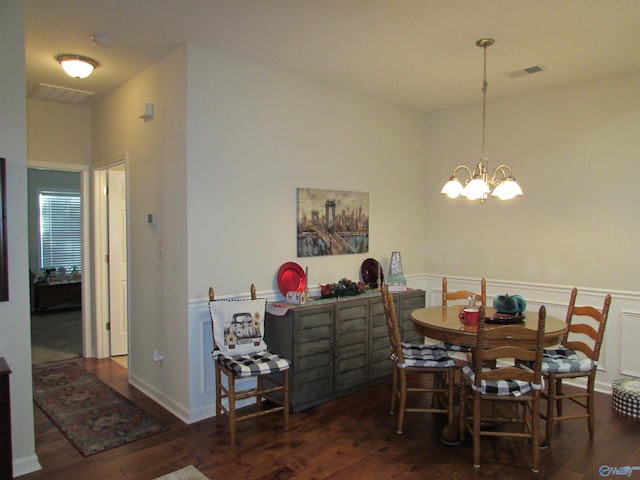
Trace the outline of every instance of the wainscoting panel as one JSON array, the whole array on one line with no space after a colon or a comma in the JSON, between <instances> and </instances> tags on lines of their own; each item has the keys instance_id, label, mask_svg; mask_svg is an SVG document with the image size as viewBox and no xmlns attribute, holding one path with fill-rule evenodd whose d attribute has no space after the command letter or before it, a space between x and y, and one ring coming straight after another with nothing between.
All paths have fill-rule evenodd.
<instances>
[{"instance_id":1,"label":"wainscoting panel","mask_svg":"<svg viewBox=\"0 0 640 480\"><path fill-rule=\"evenodd\" d=\"M640 355L638 355L640 335L640 312L621 311L620 313L621 317L621 339L620 343L619 356L621 374L627 376L640 377Z\"/></svg>"}]
</instances>

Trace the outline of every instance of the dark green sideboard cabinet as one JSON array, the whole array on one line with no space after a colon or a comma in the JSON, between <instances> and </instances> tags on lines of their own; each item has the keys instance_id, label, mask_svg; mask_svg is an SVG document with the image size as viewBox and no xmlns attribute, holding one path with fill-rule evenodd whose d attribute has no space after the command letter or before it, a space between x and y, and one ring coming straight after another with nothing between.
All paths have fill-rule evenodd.
<instances>
[{"instance_id":1,"label":"dark green sideboard cabinet","mask_svg":"<svg viewBox=\"0 0 640 480\"><path fill-rule=\"evenodd\" d=\"M366 295L331 301L324 300L289 308L283 316L267 313L265 323L265 341L271 351L291 360L292 366L290 377L290 406L293 411L298 411L354 392L389 379L391 375L391 365L389 359L389 343L381 295L371 293ZM405 341L421 342L422 338L413 328L410 316L412 311L425 306L425 292L421 290L409 290L394 294L399 320Z\"/></svg>"}]
</instances>

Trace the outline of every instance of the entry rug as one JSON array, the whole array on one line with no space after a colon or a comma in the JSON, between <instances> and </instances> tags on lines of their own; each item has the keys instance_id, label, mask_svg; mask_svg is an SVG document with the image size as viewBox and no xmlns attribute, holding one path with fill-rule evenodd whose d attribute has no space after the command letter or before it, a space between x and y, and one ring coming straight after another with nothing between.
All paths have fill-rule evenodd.
<instances>
[{"instance_id":1,"label":"entry rug","mask_svg":"<svg viewBox=\"0 0 640 480\"><path fill-rule=\"evenodd\" d=\"M206 476L202 474L199 470L192 465L189 466L163 476L157 478L154 480L210 480Z\"/></svg>"},{"instance_id":2,"label":"entry rug","mask_svg":"<svg viewBox=\"0 0 640 480\"><path fill-rule=\"evenodd\" d=\"M75 363L65 363L33 370L33 380L34 400L37 405L79 451L82 455L87 456L129 443L166 430L167 426L123 396Z\"/></svg>"}]
</instances>

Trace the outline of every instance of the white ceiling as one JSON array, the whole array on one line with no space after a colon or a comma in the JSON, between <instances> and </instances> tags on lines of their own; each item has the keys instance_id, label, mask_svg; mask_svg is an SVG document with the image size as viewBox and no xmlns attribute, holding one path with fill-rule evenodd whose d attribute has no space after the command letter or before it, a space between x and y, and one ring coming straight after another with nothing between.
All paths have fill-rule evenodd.
<instances>
[{"instance_id":1,"label":"white ceiling","mask_svg":"<svg viewBox=\"0 0 640 480\"><path fill-rule=\"evenodd\" d=\"M483 37L494 37L497 43L488 49L488 100L547 89L633 71L640 71L640 0L172 0L25 0L27 94L41 83L94 92L84 103L95 102L184 42L193 43L296 74L306 76L416 110L432 112L481 101L482 51L474 42ZM63 53L81 54L96 59L100 64L91 77L83 80L66 77L54 58ZM512 78L509 73L539 64L544 72ZM90 34L106 33L111 41L110 47L92 44Z\"/></svg>"}]
</instances>

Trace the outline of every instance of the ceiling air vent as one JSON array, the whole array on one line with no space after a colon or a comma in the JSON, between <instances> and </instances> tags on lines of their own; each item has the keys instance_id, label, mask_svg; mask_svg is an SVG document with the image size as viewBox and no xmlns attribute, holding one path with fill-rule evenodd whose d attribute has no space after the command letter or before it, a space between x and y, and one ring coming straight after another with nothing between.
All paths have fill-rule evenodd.
<instances>
[{"instance_id":1,"label":"ceiling air vent","mask_svg":"<svg viewBox=\"0 0 640 480\"><path fill-rule=\"evenodd\" d=\"M542 66L536 65L534 66L528 67L521 70L517 70L509 73L507 74L512 78L517 78L533 74L544 71L545 70Z\"/></svg>"},{"instance_id":2,"label":"ceiling air vent","mask_svg":"<svg viewBox=\"0 0 640 480\"><path fill-rule=\"evenodd\" d=\"M31 98L74 104L80 104L87 98L95 94L92 92L86 91L41 83L39 83L32 92Z\"/></svg>"}]
</instances>

